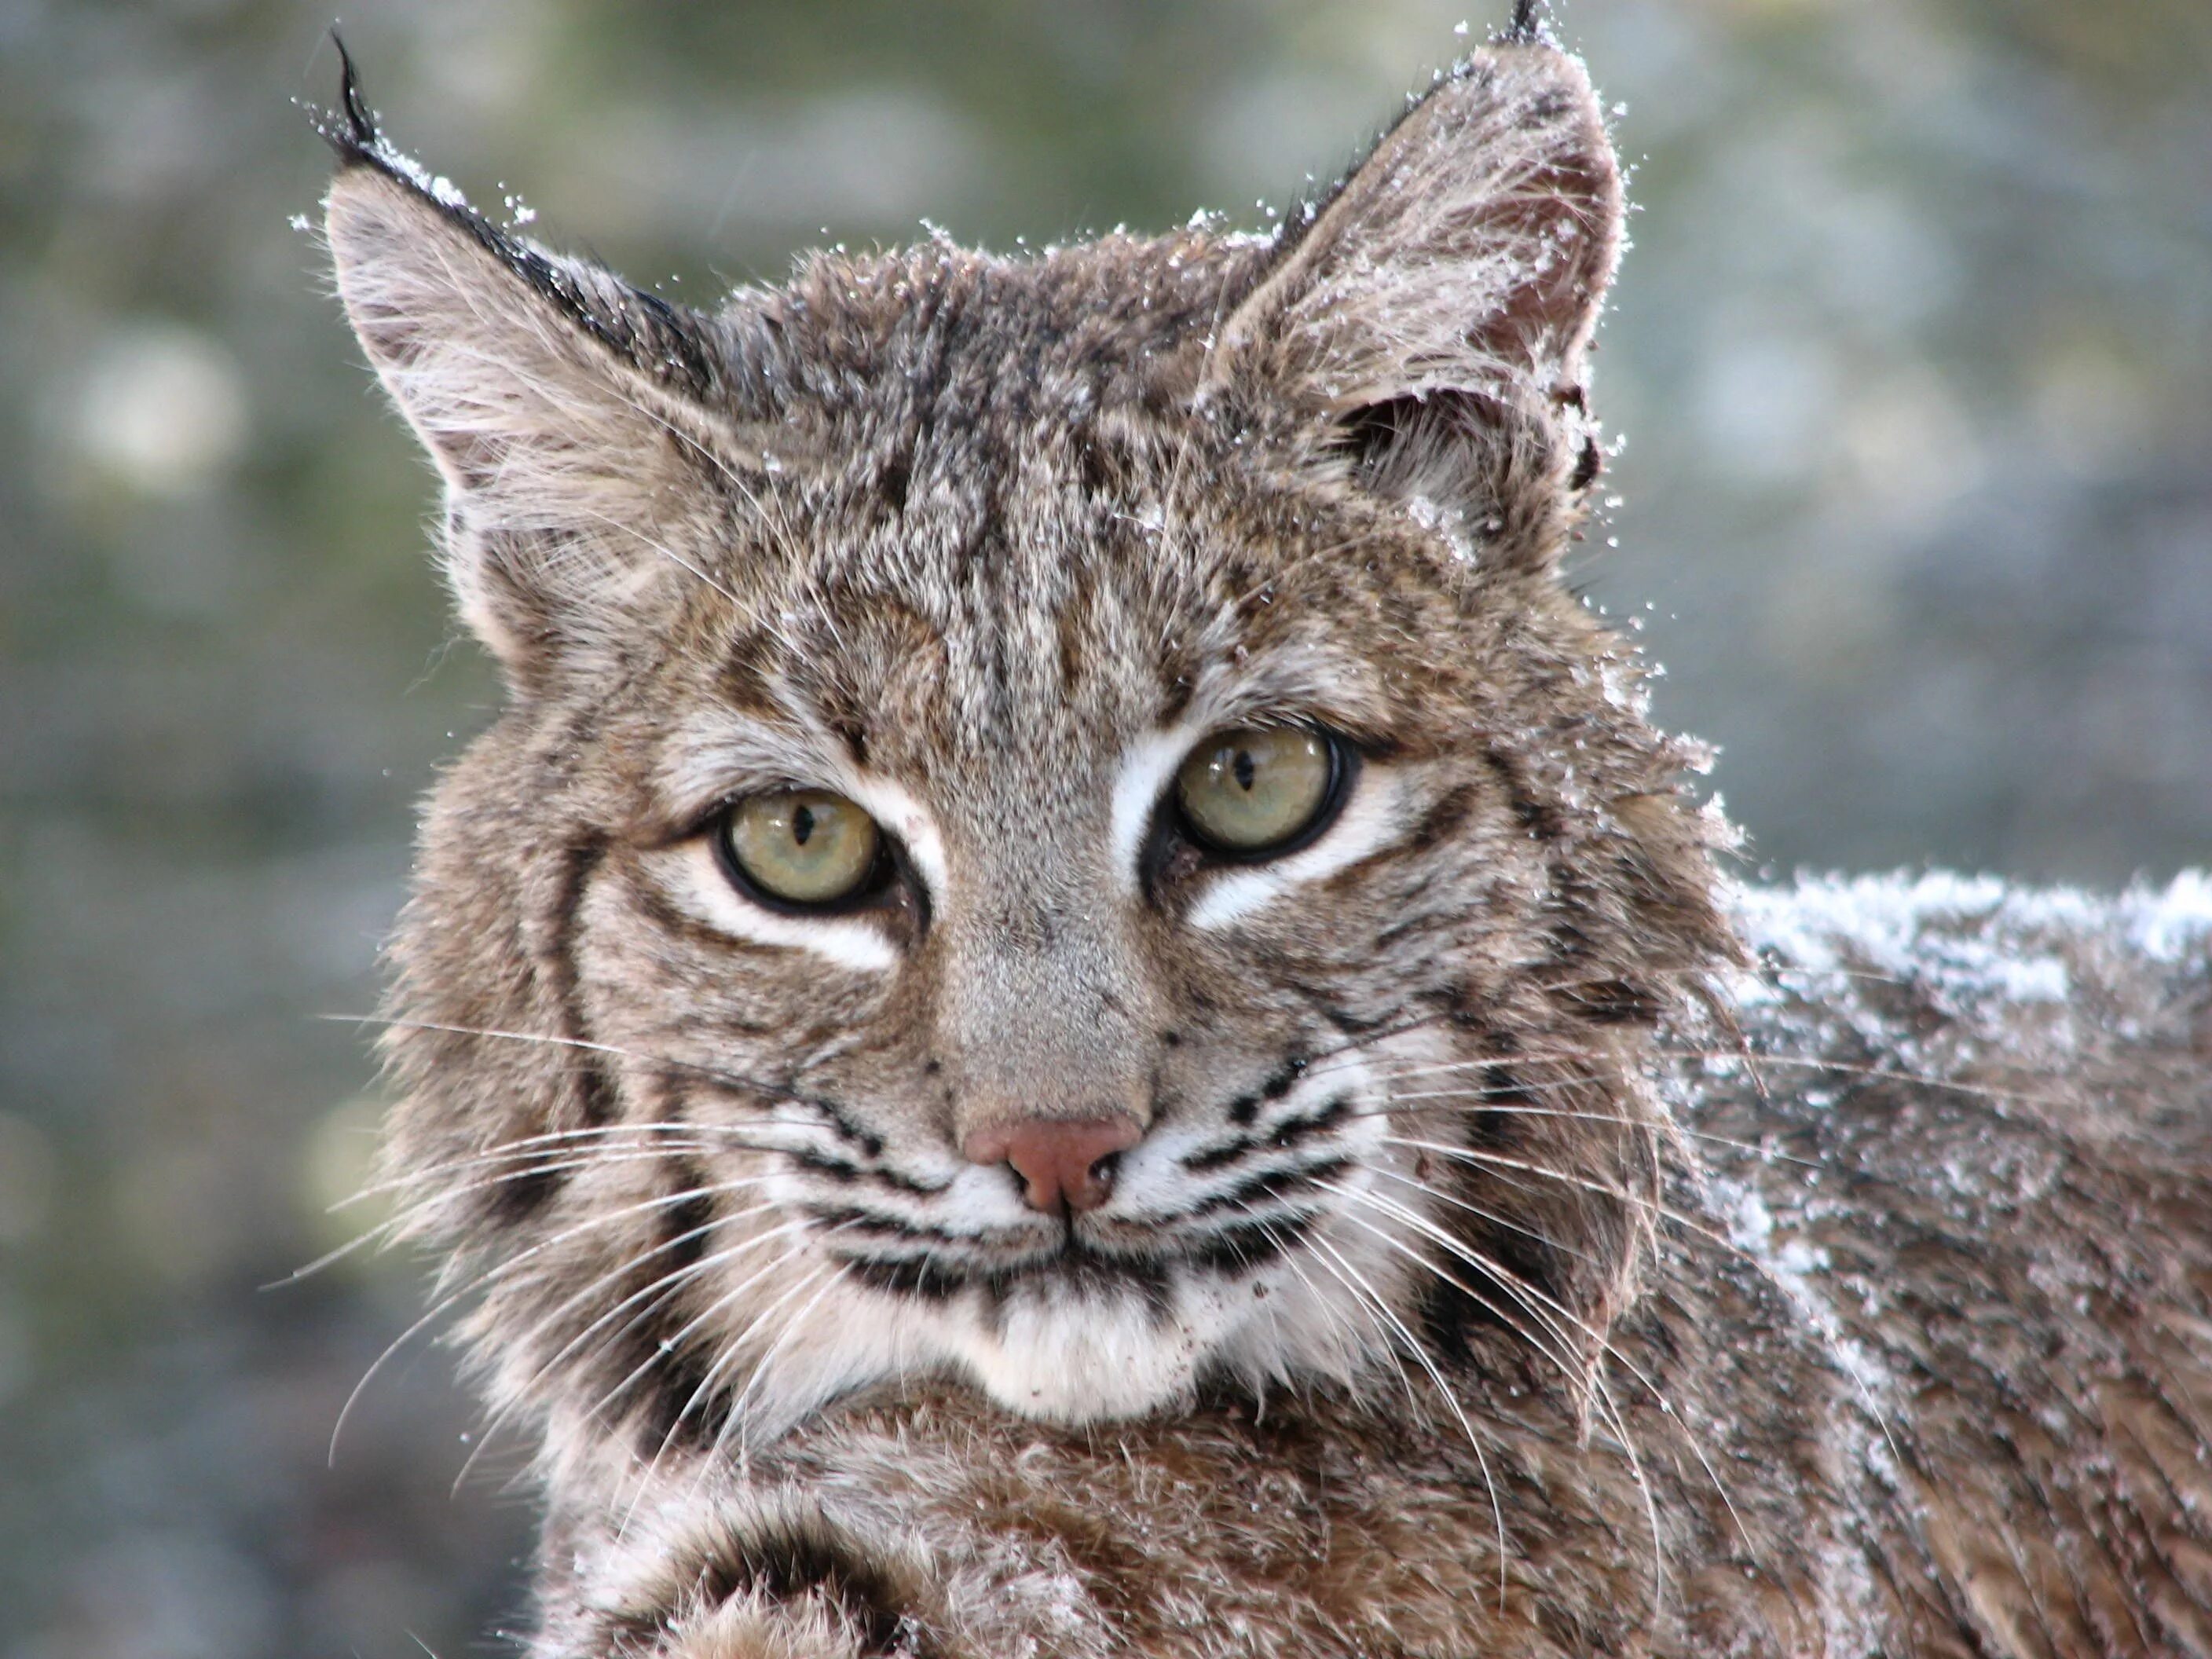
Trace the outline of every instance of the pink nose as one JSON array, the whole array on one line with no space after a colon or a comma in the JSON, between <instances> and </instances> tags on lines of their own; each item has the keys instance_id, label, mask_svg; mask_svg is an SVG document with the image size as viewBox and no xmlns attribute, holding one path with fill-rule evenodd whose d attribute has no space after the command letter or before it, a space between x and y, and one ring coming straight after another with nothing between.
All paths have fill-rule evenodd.
<instances>
[{"instance_id":1,"label":"pink nose","mask_svg":"<svg viewBox=\"0 0 2212 1659\"><path fill-rule=\"evenodd\" d=\"M1143 1128L1133 1117L1123 1115L1103 1120L1067 1121L1028 1120L1007 1126L975 1131L963 1143L964 1156L978 1164L1009 1164L1025 1182L1025 1202L1044 1213L1090 1211L1103 1204L1111 1193L1112 1171L1100 1167L1104 1161L1137 1144Z\"/></svg>"}]
</instances>

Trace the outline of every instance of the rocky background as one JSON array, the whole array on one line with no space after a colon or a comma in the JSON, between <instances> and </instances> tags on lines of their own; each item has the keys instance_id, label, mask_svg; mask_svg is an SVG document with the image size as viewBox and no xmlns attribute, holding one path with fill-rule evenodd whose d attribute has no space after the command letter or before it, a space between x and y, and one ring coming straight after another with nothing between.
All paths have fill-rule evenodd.
<instances>
[{"instance_id":1,"label":"rocky background","mask_svg":"<svg viewBox=\"0 0 2212 1659\"><path fill-rule=\"evenodd\" d=\"M359 1015L407 867L410 803L496 696L483 659L453 632L421 550L431 485L344 335L309 235L326 159L292 100L333 94L329 9L285 0L0 0L0 1659L283 1659L500 1652L529 1522L510 1447L474 1450L448 1352L416 1340L373 1381L327 1456L348 1391L422 1306L416 1264L376 1257L279 1283L374 1217L327 1209L362 1181L378 1097ZM1666 664L1659 713L1722 745L1717 785L1765 869L1946 864L2108 886L2212 859L2212 7L2189 0L1573 0L1559 26L1613 99L1641 214L1600 362L1598 404L1624 441L1578 578ZM702 303L815 241L911 239L928 220L1000 248L1219 206L1249 224L1339 163L1426 70L1498 20L1458 0L870 0L770 4L369 0L343 20L392 134L487 205L526 195L539 232Z\"/></svg>"}]
</instances>

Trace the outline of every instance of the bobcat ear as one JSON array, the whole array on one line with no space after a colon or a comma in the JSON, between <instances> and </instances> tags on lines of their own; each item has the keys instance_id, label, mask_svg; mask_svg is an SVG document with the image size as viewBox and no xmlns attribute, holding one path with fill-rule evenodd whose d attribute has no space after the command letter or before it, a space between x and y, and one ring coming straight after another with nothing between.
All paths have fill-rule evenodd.
<instances>
[{"instance_id":1,"label":"bobcat ear","mask_svg":"<svg viewBox=\"0 0 2212 1659\"><path fill-rule=\"evenodd\" d=\"M630 288L610 272L506 234L385 145L369 122L348 64L343 116L325 130L342 163L325 199L325 228L340 296L356 334L392 398L422 441L448 485L445 561L465 618L514 675L528 680L550 653L613 641L624 612L668 574L671 515L720 491L683 488L724 463L706 401L725 392L706 320Z\"/></svg>"},{"instance_id":2,"label":"bobcat ear","mask_svg":"<svg viewBox=\"0 0 2212 1659\"><path fill-rule=\"evenodd\" d=\"M1256 379L1274 396L1324 417L1331 453L1353 452L1368 482L1396 493L1495 497L1498 463L1539 470L1559 493L1588 484L1598 456L1582 404L1587 349L1619 252L1624 210L1620 172L1595 96L1581 64L1525 28L1468 58L1416 101L1298 232L1216 334L1213 380Z\"/></svg>"}]
</instances>

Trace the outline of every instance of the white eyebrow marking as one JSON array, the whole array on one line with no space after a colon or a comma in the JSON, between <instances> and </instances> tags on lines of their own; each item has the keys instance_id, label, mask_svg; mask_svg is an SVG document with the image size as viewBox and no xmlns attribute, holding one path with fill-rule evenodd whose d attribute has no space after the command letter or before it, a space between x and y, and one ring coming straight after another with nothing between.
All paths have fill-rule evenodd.
<instances>
[{"instance_id":1,"label":"white eyebrow marking","mask_svg":"<svg viewBox=\"0 0 2212 1659\"><path fill-rule=\"evenodd\" d=\"M900 960L898 951L878 927L859 917L793 915L771 911L744 898L737 891L716 860L710 837L700 836L649 860L664 870L665 884L688 915L733 937L767 945L804 949L850 970L879 972L893 969Z\"/></svg>"},{"instance_id":2,"label":"white eyebrow marking","mask_svg":"<svg viewBox=\"0 0 2212 1659\"><path fill-rule=\"evenodd\" d=\"M1134 892L1139 887L1138 865L1146 830L1168 781L1196 740L1198 730L1186 722L1146 735L1127 749L1112 792L1110 842L1112 866L1125 891Z\"/></svg>"},{"instance_id":3,"label":"white eyebrow marking","mask_svg":"<svg viewBox=\"0 0 2212 1659\"><path fill-rule=\"evenodd\" d=\"M1370 763L1352 782L1352 795L1337 819L1315 843L1288 857L1262 865L1231 869L1216 876L1186 915L1190 927L1209 930L1222 927L1273 901L1295 887L1322 879L1351 866L1392 841L1402 827L1401 790L1396 775Z\"/></svg>"},{"instance_id":4,"label":"white eyebrow marking","mask_svg":"<svg viewBox=\"0 0 2212 1659\"><path fill-rule=\"evenodd\" d=\"M949 871L940 836L930 813L914 795L897 785L874 775L841 769L836 781L842 791L870 812L878 824L902 840L934 904L944 904L949 886Z\"/></svg>"}]
</instances>

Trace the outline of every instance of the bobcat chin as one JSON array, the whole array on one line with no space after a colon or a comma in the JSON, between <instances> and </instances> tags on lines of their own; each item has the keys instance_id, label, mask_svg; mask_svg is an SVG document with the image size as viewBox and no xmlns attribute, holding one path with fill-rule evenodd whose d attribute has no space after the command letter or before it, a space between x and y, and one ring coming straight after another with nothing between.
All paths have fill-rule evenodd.
<instances>
[{"instance_id":1,"label":"bobcat chin","mask_svg":"<svg viewBox=\"0 0 2212 1659\"><path fill-rule=\"evenodd\" d=\"M1574 599L1559 572L1604 454L1587 392L1589 344L1622 240L1620 173L1583 68L1524 24L1438 76L1339 185L1257 238L1208 223L1002 258L949 244L803 259L788 283L693 312L493 224L385 143L347 69L326 222L340 296L365 352L444 480L443 565L508 696L430 799L387 1012L402 1228L446 1261L495 1425L531 1439L546 1505L530 1652L539 1658L926 1656L2212 1655L2212 887L2196 878L2105 902L1944 878L1739 890L1715 873L1730 832L1686 787L1700 753L1648 723L1635 654Z\"/></svg>"}]
</instances>

